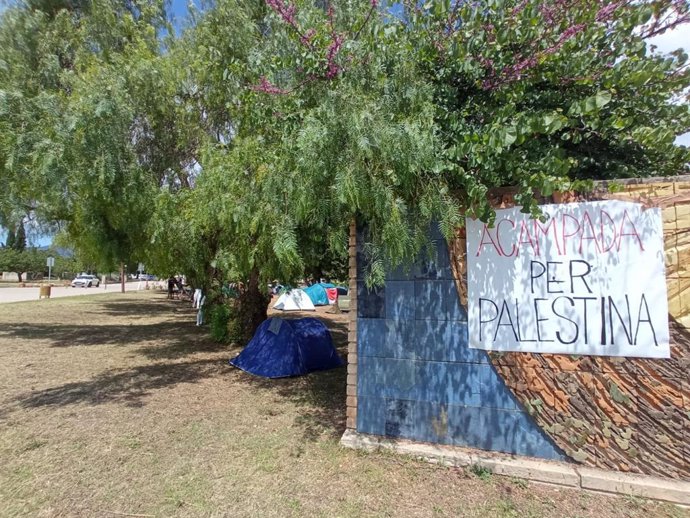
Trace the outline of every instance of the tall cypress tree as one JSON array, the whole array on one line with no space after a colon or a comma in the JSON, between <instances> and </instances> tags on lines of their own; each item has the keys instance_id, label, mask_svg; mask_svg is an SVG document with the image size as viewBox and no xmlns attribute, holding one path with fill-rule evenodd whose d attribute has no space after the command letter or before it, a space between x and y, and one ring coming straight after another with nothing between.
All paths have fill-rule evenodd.
<instances>
[{"instance_id":1,"label":"tall cypress tree","mask_svg":"<svg viewBox=\"0 0 690 518\"><path fill-rule=\"evenodd\" d=\"M19 224L15 235L13 248L19 252L23 252L26 248L27 243L26 239L26 235L24 226L23 222Z\"/></svg>"}]
</instances>

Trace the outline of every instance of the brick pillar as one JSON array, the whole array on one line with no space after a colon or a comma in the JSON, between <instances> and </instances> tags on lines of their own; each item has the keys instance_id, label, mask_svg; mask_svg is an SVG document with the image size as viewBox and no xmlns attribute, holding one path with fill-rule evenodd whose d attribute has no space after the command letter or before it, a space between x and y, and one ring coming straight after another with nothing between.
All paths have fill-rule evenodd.
<instances>
[{"instance_id":1,"label":"brick pillar","mask_svg":"<svg viewBox=\"0 0 690 518\"><path fill-rule=\"evenodd\" d=\"M357 346L357 275L356 252L357 242L356 229L356 225L353 220L350 225L349 248L349 288L350 302L348 316L349 320L348 325L348 338L347 395L346 406L347 404L347 411L346 428L356 430L357 414L357 367L358 363Z\"/></svg>"}]
</instances>

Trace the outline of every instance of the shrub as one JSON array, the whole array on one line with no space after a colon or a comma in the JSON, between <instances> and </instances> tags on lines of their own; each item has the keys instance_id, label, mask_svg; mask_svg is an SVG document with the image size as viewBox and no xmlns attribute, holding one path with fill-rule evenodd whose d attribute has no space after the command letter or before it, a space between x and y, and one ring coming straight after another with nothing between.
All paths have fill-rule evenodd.
<instances>
[{"instance_id":1,"label":"shrub","mask_svg":"<svg viewBox=\"0 0 690 518\"><path fill-rule=\"evenodd\" d=\"M209 310L209 318L211 337L218 342L227 342L229 337L228 334L229 327L228 326L231 314L230 308L224 304L215 304Z\"/></svg>"}]
</instances>

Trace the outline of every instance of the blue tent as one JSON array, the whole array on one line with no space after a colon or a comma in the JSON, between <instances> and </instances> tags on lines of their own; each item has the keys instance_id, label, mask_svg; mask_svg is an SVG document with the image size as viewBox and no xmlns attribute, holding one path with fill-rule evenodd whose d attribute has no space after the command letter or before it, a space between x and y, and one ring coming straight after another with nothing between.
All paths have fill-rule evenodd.
<instances>
[{"instance_id":1,"label":"blue tent","mask_svg":"<svg viewBox=\"0 0 690 518\"><path fill-rule=\"evenodd\" d=\"M270 378L276 378L303 375L313 371L331 369L344 364L335 350L330 333L324 324L315 318L291 319L272 318L265 321L260 325L252 339L238 356L230 360L230 364L254 375Z\"/></svg>"},{"instance_id":2,"label":"blue tent","mask_svg":"<svg viewBox=\"0 0 690 518\"><path fill-rule=\"evenodd\" d=\"M309 297L315 306L322 305L328 305L329 303L326 288L335 288L335 285L327 283L317 283L308 287L303 290Z\"/></svg>"}]
</instances>

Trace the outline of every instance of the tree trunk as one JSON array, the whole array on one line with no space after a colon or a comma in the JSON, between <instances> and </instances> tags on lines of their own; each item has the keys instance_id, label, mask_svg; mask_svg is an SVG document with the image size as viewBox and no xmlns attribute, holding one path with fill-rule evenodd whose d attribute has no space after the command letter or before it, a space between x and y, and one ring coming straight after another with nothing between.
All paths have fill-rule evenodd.
<instances>
[{"instance_id":1,"label":"tree trunk","mask_svg":"<svg viewBox=\"0 0 690 518\"><path fill-rule=\"evenodd\" d=\"M22 281L22 272L17 272L18 278L18 282L21 283Z\"/></svg>"},{"instance_id":2,"label":"tree trunk","mask_svg":"<svg viewBox=\"0 0 690 518\"><path fill-rule=\"evenodd\" d=\"M256 268L251 271L249 281L246 289L239 295L238 302L238 316L242 329L243 339L247 342L251 339L255 331L258 327L267 317L267 307L270 300L266 289L261 289L259 282L259 272Z\"/></svg>"},{"instance_id":3,"label":"tree trunk","mask_svg":"<svg viewBox=\"0 0 690 518\"><path fill-rule=\"evenodd\" d=\"M121 292L125 294L125 271L124 264L122 261L120 264L120 272L121 288Z\"/></svg>"}]
</instances>

